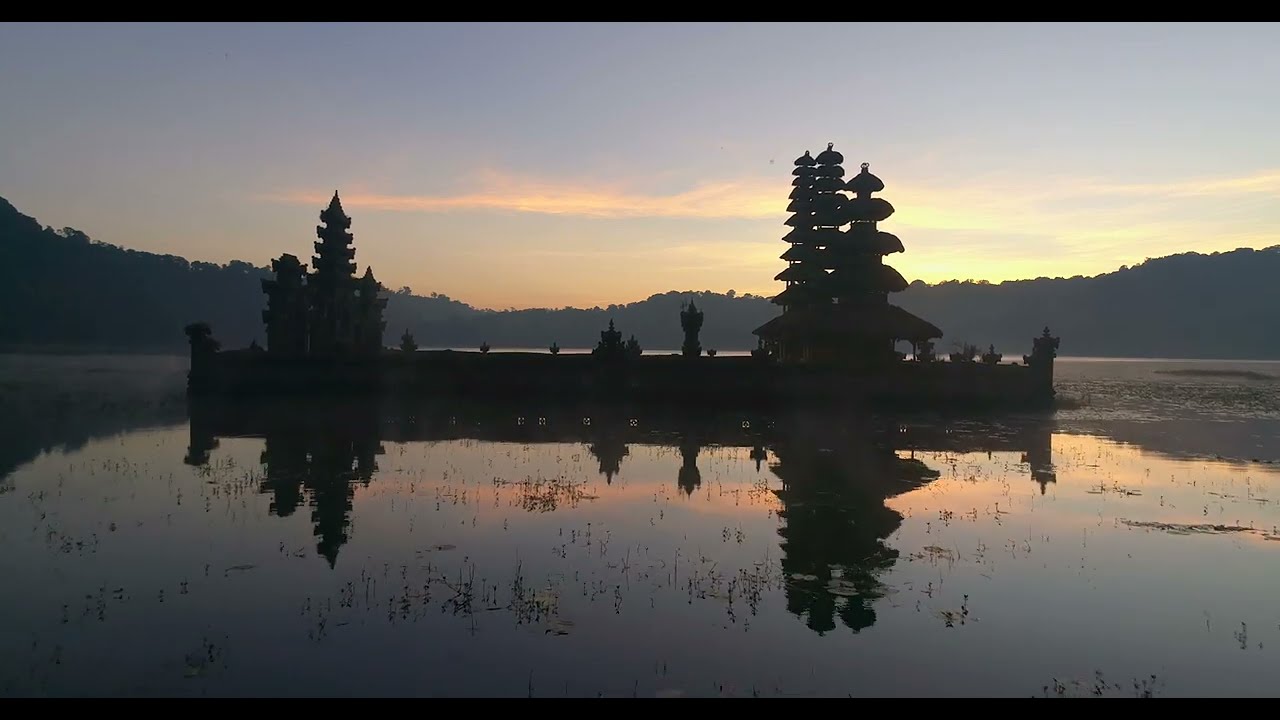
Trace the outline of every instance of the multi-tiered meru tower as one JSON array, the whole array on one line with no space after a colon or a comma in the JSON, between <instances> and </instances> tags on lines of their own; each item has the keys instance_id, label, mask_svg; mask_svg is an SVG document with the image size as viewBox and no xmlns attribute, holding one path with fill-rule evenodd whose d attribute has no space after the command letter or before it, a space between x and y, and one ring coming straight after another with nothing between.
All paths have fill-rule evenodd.
<instances>
[{"instance_id":1,"label":"multi-tiered meru tower","mask_svg":"<svg viewBox=\"0 0 1280 720\"><path fill-rule=\"evenodd\" d=\"M785 283L785 289L773 299L784 312L755 331L773 357L787 364L839 364L865 368L898 359L895 347L898 341L910 342L913 347L943 335L938 327L888 302L888 293L905 290L908 284L896 270L883 263L882 257L905 249L897 236L877 229L877 223L888 218L895 210L886 200L871 195L884 189L884 183L869 171L869 165L863 162L860 173L844 182L843 156L830 145L815 158L808 152L796 160L786 224L792 228L783 238L791 246L781 257L789 265L774 278Z\"/></svg>"},{"instance_id":2,"label":"multi-tiered meru tower","mask_svg":"<svg viewBox=\"0 0 1280 720\"><path fill-rule=\"evenodd\" d=\"M344 213L336 190L329 206L319 214L323 225L317 226L312 263L315 271L310 274L295 255L286 254L271 262L276 278L262 280L262 287L268 298L268 305L262 315L266 328L268 352L275 355L377 355L382 348L382 338L386 323L382 315L388 299L379 297L382 288L368 266L363 277L357 278L350 218Z\"/></svg>"}]
</instances>

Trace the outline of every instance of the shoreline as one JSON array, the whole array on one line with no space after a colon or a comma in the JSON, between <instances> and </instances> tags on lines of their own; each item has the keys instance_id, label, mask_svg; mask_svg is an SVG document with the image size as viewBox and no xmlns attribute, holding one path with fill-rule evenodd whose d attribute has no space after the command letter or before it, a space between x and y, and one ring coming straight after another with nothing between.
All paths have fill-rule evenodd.
<instances>
[{"instance_id":1,"label":"shoreline","mask_svg":"<svg viewBox=\"0 0 1280 720\"><path fill-rule=\"evenodd\" d=\"M0 355L77 357L92 356L135 356L188 358L189 351L184 348L143 348L137 349L102 347L42 346L8 346L0 344ZM1075 356L1061 355L1056 358L1056 362L1085 363L1118 362L1129 363L1231 363L1280 364L1280 358L1269 359L1218 357L1190 357L1184 358L1117 356ZM551 354L547 348L493 347L491 353L528 353ZM644 350L644 356L679 355L679 349ZM750 356L750 350L725 350L717 352L719 357ZM571 355L590 354L591 348L562 348L559 355ZM457 352L474 352L475 348L423 347L419 351L432 351L451 350Z\"/></svg>"}]
</instances>

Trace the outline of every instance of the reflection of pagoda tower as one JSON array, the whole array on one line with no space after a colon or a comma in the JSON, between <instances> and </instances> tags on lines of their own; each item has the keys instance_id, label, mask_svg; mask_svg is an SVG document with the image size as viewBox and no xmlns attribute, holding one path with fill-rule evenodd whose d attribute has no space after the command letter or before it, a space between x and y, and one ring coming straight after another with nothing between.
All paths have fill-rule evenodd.
<instances>
[{"instance_id":1,"label":"reflection of pagoda tower","mask_svg":"<svg viewBox=\"0 0 1280 720\"><path fill-rule=\"evenodd\" d=\"M884 504L885 499L939 476L918 461L899 459L891 449L874 447L869 442L835 443L836 451L824 451L812 440L782 443L773 449L779 461L771 469L784 482L777 494L783 505L778 516L786 522L779 532L782 537L782 567L787 576L787 610L805 619L807 626L820 634L835 629L837 614L844 625L856 632L875 623L876 615L870 603L882 596L878 576L892 566L899 554L883 541L899 527L902 517Z\"/></svg>"},{"instance_id":2,"label":"reflection of pagoda tower","mask_svg":"<svg viewBox=\"0 0 1280 720\"><path fill-rule=\"evenodd\" d=\"M340 438L333 438L328 442L322 441L314 444L310 471L304 483L310 495L312 509L311 518L315 527L314 533L318 538L317 551L327 559L331 567L335 565L338 551L349 540L350 514L353 509L355 475L353 471L354 460L350 444L342 442Z\"/></svg>"},{"instance_id":3,"label":"reflection of pagoda tower","mask_svg":"<svg viewBox=\"0 0 1280 720\"><path fill-rule=\"evenodd\" d=\"M697 458L701 447L697 440L690 434L685 434L681 440L679 448L682 458L682 465L678 473L678 487L684 491L687 495L691 495L700 486L701 480L700 472L697 466Z\"/></svg>"},{"instance_id":4,"label":"reflection of pagoda tower","mask_svg":"<svg viewBox=\"0 0 1280 720\"><path fill-rule=\"evenodd\" d=\"M787 209L793 213L785 222L793 228L783 239L792 245L781 257L789 266L775 277L786 285L772 302L781 305L784 313L754 331L772 355L787 363L826 362L860 365L883 363L895 358L894 345L899 339L916 343L943 335L940 329L887 301L888 293L906 289L907 283L895 269L883 264L882 256L904 250L898 237L878 230L876 225L894 212L888 201L870 196L885 187L864 162L861 173L844 183L843 156L830 146L814 159L807 153L795 161L792 200ZM840 192L846 188L855 195L850 199ZM845 223L851 224L847 231L839 230Z\"/></svg>"},{"instance_id":5,"label":"reflection of pagoda tower","mask_svg":"<svg viewBox=\"0 0 1280 720\"><path fill-rule=\"evenodd\" d=\"M599 461L599 473L605 476L607 483L611 484L612 478L619 473L621 461L630 453L626 443L613 433L605 433L589 446L589 452Z\"/></svg>"},{"instance_id":6,"label":"reflection of pagoda tower","mask_svg":"<svg viewBox=\"0 0 1280 720\"><path fill-rule=\"evenodd\" d=\"M1041 495L1045 494L1048 483L1056 483L1056 472L1052 460L1052 434L1046 429L1044 432L1029 433L1027 451L1023 453L1022 462L1029 463L1032 479L1040 485Z\"/></svg>"},{"instance_id":7,"label":"reflection of pagoda tower","mask_svg":"<svg viewBox=\"0 0 1280 720\"><path fill-rule=\"evenodd\" d=\"M334 567L339 550L349 539L350 515L354 508L355 484L368 485L377 469L376 456L382 452L376 406L361 403L356 407L340 405L315 414L314 407L300 411L301 418L291 413L283 427L277 426L266 433L262 462L266 467L266 475L260 490L272 493L271 513L281 517L292 515L305 499L311 507L311 517L317 542L317 551Z\"/></svg>"}]
</instances>

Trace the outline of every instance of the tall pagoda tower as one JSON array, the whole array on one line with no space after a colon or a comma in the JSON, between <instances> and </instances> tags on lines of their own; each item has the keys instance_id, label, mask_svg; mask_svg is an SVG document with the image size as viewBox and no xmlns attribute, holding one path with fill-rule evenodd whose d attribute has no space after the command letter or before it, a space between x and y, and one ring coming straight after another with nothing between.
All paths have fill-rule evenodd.
<instances>
[{"instance_id":1,"label":"tall pagoda tower","mask_svg":"<svg viewBox=\"0 0 1280 720\"><path fill-rule=\"evenodd\" d=\"M895 211L892 205L882 198L871 198L872 193L882 191L885 185L878 177L870 173L868 163L862 163L861 172L850 179L846 186L853 196L844 206L844 215L849 223L849 229L828 246L826 267L831 270L833 296L841 304L885 305L890 292L899 292L907 288L907 281L893 268L884 264L882 258L890 254L905 251L901 241L895 235L877 229L877 223L886 219Z\"/></svg>"},{"instance_id":2,"label":"tall pagoda tower","mask_svg":"<svg viewBox=\"0 0 1280 720\"><path fill-rule=\"evenodd\" d=\"M328 207L319 214L322 224L315 229L319 241L314 243L313 272L307 274L306 267L295 256L286 254L271 263L276 278L262 280L262 287L268 298L268 304L262 315L267 330L268 352L295 355L326 355L335 353L367 355L380 353L386 324L382 316L388 300L379 296L383 288L374 277L370 267L359 280L355 276L353 237L349 230L352 221L343 210L336 190Z\"/></svg>"},{"instance_id":3,"label":"tall pagoda tower","mask_svg":"<svg viewBox=\"0 0 1280 720\"><path fill-rule=\"evenodd\" d=\"M885 187L864 162L860 173L845 183L842 155L830 145L815 158L807 152L795 161L789 211L793 213L784 223L792 228L783 239L792 246L780 257L789 265L774 278L785 283L784 289L772 301L782 307L782 314L754 331L772 356L785 363L815 363L870 367L896 359L895 343L902 339L914 344L943 335L936 326L888 302L888 293L904 290L908 284L897 271L883 263L883 256L904 250L898 237L878 229L877 224L892 215L893 207L883 199L870 196Z\"/></svg>"},{"instance_id":4,"label":"tall pagoda tower","mask_svg":"<svg viewBox=\"0 0 1280 720\"><path fill-rule=\"evenodd\" d=\"M351 346L354 340L350 298L353 290L355 269L353 237L349 230L352 221L343 210L337 190L327 208L320 213L322 224L315 229L319 241L314 243L315 256L311 259L314 272L307 278L311 296L310 350L314 353L327 353Z\"/></svg>"},{"instance_id":5,"label":"tall pagoda tower","mask_svg":"<svg viewBox=\"0 0 1280 720\"><path fill-rule=\"evenodd\" d=\"M784 313L793 308L805 308L828 302L826 291L827 274L823 266L823 239L833 232L830 225L819 228L818 222L836 222L839 208L844 199L839 193L840 181L832 182L824 177L819 184L819 171L832 172L825 163L821 168L807 150L794 164L791 198L787 210L793 214L784 222L793 229L782 238L792 246L780 257L789 265L774 278L785 283L784 291L773 299L774 303L781 305ZM815 211L820 207L824 210L820 219ZM831 151L819 155L829 160Z\"/></svg>"}]
</instances>

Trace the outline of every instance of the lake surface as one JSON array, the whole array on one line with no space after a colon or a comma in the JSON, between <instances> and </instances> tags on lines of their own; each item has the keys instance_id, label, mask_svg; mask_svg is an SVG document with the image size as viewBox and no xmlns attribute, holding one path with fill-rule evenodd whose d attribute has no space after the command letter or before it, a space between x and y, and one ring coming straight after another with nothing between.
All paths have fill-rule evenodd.
<instances>
[{"instance_id":1,"label":"lake surface","mask_svg":"<svg viewBox=\"0 0 1280 720\"><path fill-rule=\"evenodd\" d=\"M457 408L354 402L238 407L188 405L182 396L186 359L162 357L9 357L0 363L0 696L164 695L853 696L884 695L1272 695L1280 668L1280 363L1062 360L1056 366L1065 409L1040 417L660 416L617 409Z\"/></svg>"}]
</instances>

